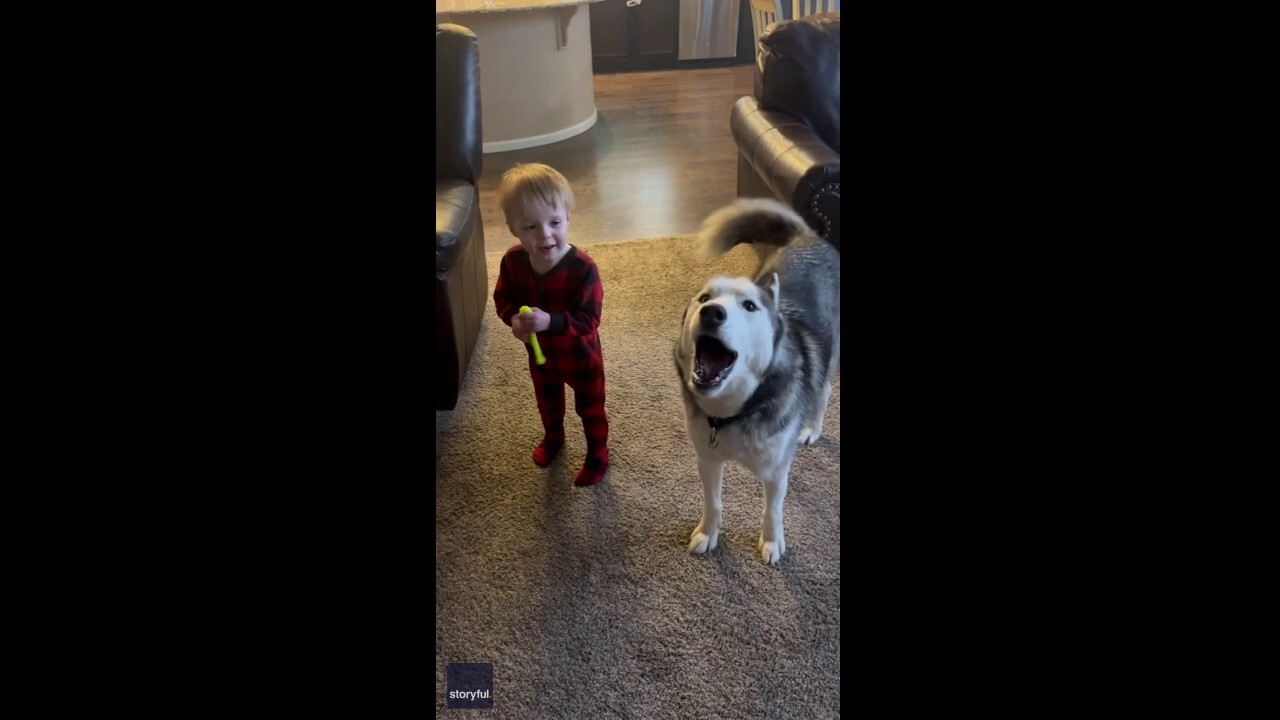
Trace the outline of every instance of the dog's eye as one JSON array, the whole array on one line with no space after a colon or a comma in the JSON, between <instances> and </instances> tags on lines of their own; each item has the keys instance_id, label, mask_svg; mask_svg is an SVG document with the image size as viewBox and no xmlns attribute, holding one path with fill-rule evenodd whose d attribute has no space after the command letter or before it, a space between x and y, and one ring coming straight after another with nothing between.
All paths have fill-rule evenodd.
<instances>
[{"instance_id":1,"label":"dog's eye","mask_svg":"<svg viewBox=\"0 0 1280 720\"><path fill-rule=\"evenodd\" d=\"M757 305L752 301L748 300L743 303L743 307L748 311L753 312L757 310Z\"/></svg>"},{"instance_id":2,"label":"dog's eye","mask_svg":"<svg viewBox=\"0 0 1280 720\"><path fill-rule=\"evenodd\" d=\"M698 303L706 303L710 299L710 295L703 293L698 299Z\"/></svg>"}]
</instances>

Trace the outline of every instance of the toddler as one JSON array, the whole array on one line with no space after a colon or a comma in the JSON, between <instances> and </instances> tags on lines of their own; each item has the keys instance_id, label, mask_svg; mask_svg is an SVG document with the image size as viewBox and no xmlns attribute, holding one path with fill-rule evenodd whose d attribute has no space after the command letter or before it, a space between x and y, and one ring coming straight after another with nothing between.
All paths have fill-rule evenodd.
<instances>
[{"instance_id":1,"label":"toddler","mask_svg":"<svg viewBox=\"0 0 1280 720\"><path fill-rule=\"evenodd\" d=\"M494 293L496 312L517 339L525 344L538 409L545 435L531 455L535 465L548 467L564 445L565 384L574 390L575 410L582 420L587 445L586 461L573 482L580 487L601 482L609 461L602 349L597 332L601 317L603 291L595 262L581 250L568 244L568 227L575 198L564 175L544 164L522 164L504 173L498 192L509 231L521 242L507 250L502 259ZM529 337L536 332L546 363L536 365ZM531 306L531 314L519 314L520 306Z\"/></svg>"}]
</instances>

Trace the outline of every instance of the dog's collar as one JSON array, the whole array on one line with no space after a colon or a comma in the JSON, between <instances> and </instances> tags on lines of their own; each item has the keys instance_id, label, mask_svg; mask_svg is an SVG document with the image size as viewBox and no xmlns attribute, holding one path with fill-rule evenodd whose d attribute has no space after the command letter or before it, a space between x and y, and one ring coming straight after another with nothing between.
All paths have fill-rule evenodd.
<instances>
[{"instance_id":1,"label":"dog's collar","mask_svg":"<svg viewBox=\"0 0 1280 720\"><path fill-rule=\"evenodd\" d=\"M758 407L752 410L743 412L728 418L716 418L709 416L706 418L709 425L713 430L717 430L722 427L726 426L752 413L758 411Z\"/></svg>"},{"instance_id":2,"label":"dog's collar","mask_svg":"<svg viewBox=\"0 0 1280 720\"><path fill-rule=\"evenodd\" d=\"M711 429L708 445L713 448L718 447L718 430L762 409L764 404L759 398L757 392L743 407L739 414L726 418L721 418L706 416L707 421Z\"/></svg>"}]
</instances>

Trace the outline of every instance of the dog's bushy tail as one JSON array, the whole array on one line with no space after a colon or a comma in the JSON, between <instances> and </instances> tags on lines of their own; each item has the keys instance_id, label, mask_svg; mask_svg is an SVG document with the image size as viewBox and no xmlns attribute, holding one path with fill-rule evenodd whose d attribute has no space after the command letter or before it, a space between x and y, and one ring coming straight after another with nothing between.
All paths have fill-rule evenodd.
<instances>
[{"instance_id":1,"label":"dog's bushy tail","mask_svg":"<svg viewBox=\"0 0 1280 720\"><path fill-rule=\"evenodd\" d=\"M812 231L795 211L779 202L771 199L739 199L714 212L705 220L699 233L698 242L704 253L710 256L719 256L741 243L753 243L782 247L795 237Z\"/></svg>"}]
</instances>

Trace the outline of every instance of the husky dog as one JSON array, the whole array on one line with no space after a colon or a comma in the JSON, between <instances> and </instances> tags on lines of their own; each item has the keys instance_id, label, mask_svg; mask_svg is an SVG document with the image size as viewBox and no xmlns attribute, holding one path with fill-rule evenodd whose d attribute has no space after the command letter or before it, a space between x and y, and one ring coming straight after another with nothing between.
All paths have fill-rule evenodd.
<instances>
[{"instance_id":1,"label":"husky dog","mask_svg":"<svg viewBox=\"0 0 1280 720\"><path fill-rule=\"evenodd\" d=\"M812 444L819 439L839 357L839 251L815 234L793 210L773 200L740 200L711 214L703 224L699 239L707 253L718 256L740 243L753 243L762 263L754 279L717 276L709 280L687 304L674 353L686 414L686 427L696 452L703 489L703 512L687 549L697 555L717 546L722 516L722 483L724 462L732 460L749 469L763 484L765 500L761 534L756 546L764 563L775 565L785 551L783 508L796 443Z\"/></svg>"}]
</instances>

